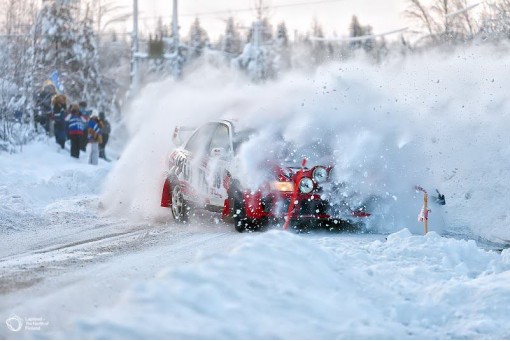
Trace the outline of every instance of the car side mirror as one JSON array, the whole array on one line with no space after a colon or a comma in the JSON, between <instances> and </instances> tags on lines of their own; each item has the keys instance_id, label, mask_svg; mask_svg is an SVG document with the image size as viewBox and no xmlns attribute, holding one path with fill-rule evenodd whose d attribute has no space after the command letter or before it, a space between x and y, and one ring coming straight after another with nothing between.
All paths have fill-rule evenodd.
<instances>
[{"instance_id":1,"label":"car side mirror","mask_svg":"<svg viewBox=\"0 0 510 341\"><path fill-rule=\"evenodd\" d=\"M219 147L215 147L211 149L210 156L214 158L220 158L225 157L227 153L225 149L226 148Z\"/></svg>"}]
</instances>

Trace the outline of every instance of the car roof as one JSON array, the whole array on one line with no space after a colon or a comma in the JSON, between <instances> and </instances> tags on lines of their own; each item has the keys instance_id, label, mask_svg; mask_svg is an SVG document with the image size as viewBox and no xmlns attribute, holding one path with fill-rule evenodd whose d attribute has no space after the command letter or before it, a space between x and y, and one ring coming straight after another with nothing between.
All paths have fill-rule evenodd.
<instances>
[{"instance_id":1,"label":"car roof","mask_svg":"<svg viewBox=\"0 0 510 341\"><path fill-rule=\"evenodd\" d=\"M237 119L233 118L229 118L231 119L221 119L216 121L212 121L212 122L217 123L223 123L231 126L234 134L237 134L245 132L253 132L257 130L254 128Z\"/></svg>"}]
</instances>

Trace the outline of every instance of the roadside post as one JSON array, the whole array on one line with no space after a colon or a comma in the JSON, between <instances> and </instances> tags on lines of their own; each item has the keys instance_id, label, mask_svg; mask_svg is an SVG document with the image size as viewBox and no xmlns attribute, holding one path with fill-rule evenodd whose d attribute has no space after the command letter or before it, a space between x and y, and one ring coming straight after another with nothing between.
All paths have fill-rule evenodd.
<instances>
[{"instance_id":1,"label":"roadside post","mask_svg":"<svg viewBox=\"0 0 510 341\"><path fill-rule=\"evenodd\" d=\"M427 191L420 186L415 186L416 190L424 193L423 202L423 206L418 216L418 221L424 223L424 234L425 236L428 232L428 215L430 211L428 207L428 195Z\"/></svg>"}]
</instances>

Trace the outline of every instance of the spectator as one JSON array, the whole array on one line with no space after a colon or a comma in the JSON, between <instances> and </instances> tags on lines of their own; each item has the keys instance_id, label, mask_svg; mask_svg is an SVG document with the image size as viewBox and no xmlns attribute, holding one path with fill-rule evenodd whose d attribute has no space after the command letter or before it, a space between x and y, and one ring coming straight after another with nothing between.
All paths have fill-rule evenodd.
<instances>
[{"instance_id":1,"label":"spectator","mask_svg":"<svg viewBox=\"0 0 510 341\"><path fill-rule=\"evenodd\" d=\"M92 111L87 109L87 103L86 101L82 101L80 102L79 103L79 109L81 113L86 120L88 122L92 113ZM88 140L87 125L85 125L80 146L80 148L84 153L86 150L86 148Z\"/></svg>"},{"instance_id":2,"label":"spectator","mask_svg":"<svg viewBox=\"0 0 510 341\"><path fill-rule=\"evenodd\" d=\"M80 150L80 146L83 135L84 130L86 126L86 118L80 113L79 106L76 104L71 105L69 114L65 118L69 125L69 135L71 142L71 156L75 158L79 158Z\"/></svg>"},{"instance_id":3,"label":"spectator","mask_svg":"<svg viewBox=\"0 0 510 341\"><path fill-rule=\"evenodd\" d=\"M100 111L99 116L99 121L102 127L102 141L99 145L99 157L104 159L105 161L109 161L109 160L106 156L105 151L105 147L109 139L109 136L111 131L111 127L109 122L105 117L105 113Z\"/></svg>"},{"instance_id":4,"label":"spectator","mask_svg":"<svg viewBox=\"0 0 510 341\"><path fill-rule=\"evenodd\" d=\"M102 143L101 124L97 116L93 116L89 118L88 127L88 142L90 146L89 164L96 165L98 164L99 152L99 144Z\"/></svg>"},{"instance_id":5,"label":"spectator","mask_svg":"<svg viewBox=\"0 0 510 341\"><path fill-rule=\"evenodd\" d=\"M65 120L67 115L66 110L66 97L63 95L58 95L53 98L53 112L55 123L54 128L55 132L55 136L56 142L60 145L63 150L67 139L67 129Z\"/></svg>"},{"instance_id":6,"label":"spectator","mask_svg":"<svg viewBox=\"0 0 510 341\"><path fill-rule=\"evenodd\" d=\"M35 121L40 123L44 128L47 134L50 134L50 121L52 110L52 99L57 93L55 88L50 81L46 81L41 91L37 95L36 99L36 103L37 115Z\"/></svg>"}]
</instances>

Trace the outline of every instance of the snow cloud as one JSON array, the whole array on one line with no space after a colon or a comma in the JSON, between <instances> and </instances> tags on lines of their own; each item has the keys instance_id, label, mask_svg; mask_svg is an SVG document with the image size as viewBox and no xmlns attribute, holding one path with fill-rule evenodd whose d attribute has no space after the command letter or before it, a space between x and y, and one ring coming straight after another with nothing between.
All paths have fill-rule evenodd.
<instances>
[{"instance_id":1,"label":"snow cloud","mask_svg":"<svg viewBox=\"0 0 510 341\"><path fill-rule=\"evenodd\" d=\"M173 147L171 137L175 125L200 125L208 120L220 118L236 118L244 125L257 128L259 133L241 149L241 170L253 174L258 165L276 148L269 138L278 134L301 150L314 146L311 152L295 154L298 164L302 156L309 157L311 163L320 163L325 155L335 164L335 181L349 184L348 189L363 199L372 195L384 198L385 206L379 208L377 226L378 231L395 231L405 227L418 234L422 229L416 218L421 205L421 196L412 189L414 185L422 185L432 193L438 188L446 194L447 208L432 207L431 227L440 233L445 225L450 233L473 233L493 240L510 238L506 228L510 222L504 199L510 187L505 180L510 178L509 104L507 96L510 80L502 75L509 74L510 58L501 52L474 48L448 54L432 53L413 56L376 66L360 62L332 63L313 74L290 74L263 84L253 84L230 72L205 69L196 70L180 83L169 80L148 85L125 115L125 125L131 137L120 159L105 186L102 200L109 212L149 219L171 216L170 211L158 208L166 159Z\"/></svg>"}]
</instances>

